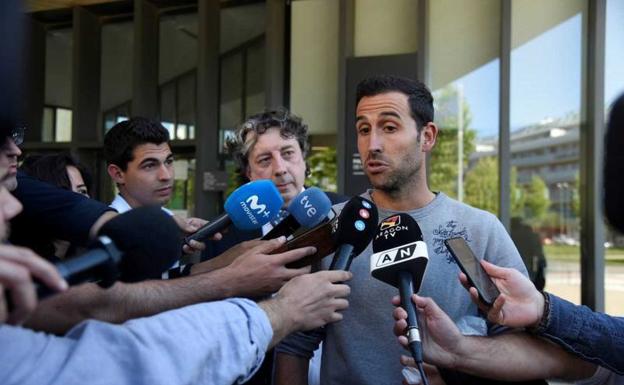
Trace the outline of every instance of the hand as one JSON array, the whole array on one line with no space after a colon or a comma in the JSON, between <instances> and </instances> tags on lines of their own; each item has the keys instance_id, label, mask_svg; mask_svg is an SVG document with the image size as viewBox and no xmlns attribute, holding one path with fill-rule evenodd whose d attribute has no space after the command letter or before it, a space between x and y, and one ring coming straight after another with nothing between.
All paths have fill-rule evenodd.
<instances>
[{"instance_id":1,"label":"hand","mask_svg":"<svg viewBox=\"0 0 624 385\"><path fill-rule=\"evenodd\" d=\"M455 367L458 358L463 353L462 344L464 337L453 322L444 311L440 309L436 303L430 298L420 297L414 294L412 300L416 305L419 318L422 328L420 332L422 340L424 359L427 363L438 366L450 368ZM407 328L407 313L403 308L397 307L392 314L396 321L393 329L394 333L398 338L399 343L406 348L408 343L405 333ZM397 296L392 299L392 303L398 307L401 299Z\"/></svg>"},{"instance_id":2,"label":"hand","mask_svg":"<svg viewBox=\"0 0 624 385\"><path fill-rule=\"evenodd\" d=\"M192 218L183 218L174 214L173 218L176 222L180 228L185 234L189 235L195 232L209 222L205 220L200 218L190 217ZM187 244L183 244L183 252L186 254L192 254L203 251L206 247L206 243L192 240ZM219 240L223 237L220 233L217 233L210 239L215 240Z\"/></svg>"},{"instance_id":3,"label":"hand","mask_svg":"<svg viewBox=\"0 0 624 385\"><path fill-rule=\"evenodd\" d=\"M300 330L310 330L324 325L328 323L340 321L344 317L338 312L348 307L348 301L344 298L350 294L350 287L342 282L349 280L352 276L351 272L341 271L321 271L312 274L308 274L297 277L286 283L272 299L260 303L261 307L266 311L272 324L274 331L272 343L274 344L290 333Z\"/></svg>"},{"instance_id":4,"label":"hand","mask_svg":"<svg viewBox=\"0 0 624 385\"><path fill-rule=\"evenodd\" d=\"M502 325L513 327L525 327L538 325L543 315L544 301L543 295L538 291L530 280L521 273L515 269L499 267L486 261L481 261L482 266L493 281L501 293L490 308L486 308L480 305L481 310L485 313L490 321ZM472 300L479 305L478 296L476 289L469 286L466 276L462 273L460 276L460 280L463 286L468 289Z\"/></svg>"},{"instance_id":5,"label":"hand","mask_svg":"<svg viewBox=\"0 0 624 385\"><path fill-rule=\"evenodd\" d=\"M203 262L198 263L192 266L191 271L191 275L208 272L228 266L237 258L243 255L248 251L257 246L261 245L264 241L258 239L254 239L237 244L218 256Z\"/></svg>"},{"instance_id":6,"label":"hand","mask_svg":"<svg viewBox=\"0 0 624 385\"><path fill-rule=\"evenodd\" d=\"M20 324L24 322L35 308L37 303L37 295L31 277L36 277L51 288L60 291L67 289L67 283L63 280L54 266L28 249L9 245L0 245L0 322L7 322L11 324ZM9 289L11 298L14 307L9 315L3 289Z\"/></svg>"},{"instance_id":7,"label":"hand","mask_svg":"<svg viewBox=\"0 0 624 385\"><path fill-rule=\"evenodd\" d=\"M268 254L286 242L283 236L276 239L264 241L258 241L258 245L253 247L237 258L229 265L222 270L231 276L232 290L231 296L241 296L254 297L271 294L277 291L288 281L293 278L309 272L311 266L295 269L288 268L284 265L316 252L315 247L306 247L292 250L278 254Z\"/></svg>"}]
</instances>

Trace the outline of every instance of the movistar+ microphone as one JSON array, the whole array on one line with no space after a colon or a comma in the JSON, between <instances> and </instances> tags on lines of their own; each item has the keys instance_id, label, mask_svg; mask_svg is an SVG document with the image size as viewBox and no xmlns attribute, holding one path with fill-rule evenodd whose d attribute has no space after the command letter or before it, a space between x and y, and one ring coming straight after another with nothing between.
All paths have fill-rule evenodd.
<instances>
[{"instance_id":1,"label":"movistar+ microphone","mask_svg":"<svg viewBox=\"0 0 624 385\"><path fill-rule=\"evenodd\" d=\"M258 180L244 184L229 195L224 205L225 213L219 216L184 239L187 244L192 240L204 241L231 224L242 230L251 230L260 228L278 214L283 204L283 200L279 192L271 180Z\"/></svg>"}]
</instances>

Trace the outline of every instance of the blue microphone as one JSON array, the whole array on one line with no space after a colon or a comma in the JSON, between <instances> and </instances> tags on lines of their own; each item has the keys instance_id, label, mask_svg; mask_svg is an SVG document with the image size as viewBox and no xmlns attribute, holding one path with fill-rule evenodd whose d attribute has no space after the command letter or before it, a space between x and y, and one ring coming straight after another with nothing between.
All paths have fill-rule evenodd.
<instances>
[{"instance_id":1,"label":"blue microphone","mask_svg":"<svg viewBox=\"0 0 624 385\"><path fill-rule=\"evenodd\" d=\"M271 180L257 180L245 184L234 191L227 199L224 206L226 212L219 216L212 221L203 226L194 233L184 238L187 244L192 240L204 241L231 224L242 230L251 230L260 228L276 216L283 204L283 200L279 192Z\"/></svg>"},{"instance_id":2,"label":"blue microphone","mask_svg":"<svg viewBox=\"0 0 624 385\"><path fill-rule=\"evenodd\" d=\"M322 222L327 216L331 209L331 202L325 193L317 187L312 187L305 190L295 197L290 203L287 209L289 215L285 218L263 237L262 240L274 239L283 236L287 237L291 235L300 228L310 228L315 226Z\"/></svg>"}]
</instances>

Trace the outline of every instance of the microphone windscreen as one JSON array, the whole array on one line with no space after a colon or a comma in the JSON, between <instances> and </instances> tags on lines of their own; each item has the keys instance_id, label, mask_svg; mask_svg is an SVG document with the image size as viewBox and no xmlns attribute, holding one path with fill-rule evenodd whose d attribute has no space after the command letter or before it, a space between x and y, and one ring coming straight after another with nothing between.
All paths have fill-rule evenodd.
<instances>
[{"instance_id":1,"label":"microphone windscreen","mask_svg":"<svg viewBox=\"0 0 624 385\"><path fill-rule=\"evenodd\" d=\"M401 213L383 219L379 225L373 241L373 253L394 248L403 245L423 240L422 232L416 221L408 214Z\"/></svg>"},{"instance_id":2,"label":"microphone windscreen","mask_svg":"<svg viewBox=\"0 0 624 385\"><path fill-rule=\"evenodd\" d=\"M419 290L428 262L428 254L427 247L423 239L422 232L417 222L409 214L401 213L386 218L381 221L373 241L373 253L370 260L370 266L372 277L399 288L399 273L407 271L411 274L413 287L415 291Z\"/></svg>"},{"instance_id":3,"label":"microphone windscreen","mask_svg":"<svg viewBox=\"0 0 624 385\"><path fill-rule=\"evenodd\" d=\"M146 206L133 209L119 215L105 223L100 230L99 235L105 235L111 238L123 255L119 268L120 272L120 280L126 282L136 282L147 279L157 279L181 257L182 244L181 231L173 218L159 207L153 206Z\"/></svg>"},{"instance_id":4,"label":"microphone windscreen","mask_svg":"<svg viewBox=\"0 0 624 385\"><path fill-rule=\"evenodd\" d=\"M302 227L307 228L314 227L326 218L331 209L331 201L323 191L316 187L312 187L305 190L292 200L288 208L289 213L293 216Z\"/></svg>"},{"instance_id":5,"label":"microphone windscreen","mask_svg":"<svg viewBox=\"0 0 624 385\"><path fill-rule=\"evenodd\" d=\"M258 229L278 215L279 211L283 204L283 200L279 192L271 180L256 180L243 185L230 194L225 203L224 207L234 226L241 230L251 230Z\"/></svg>"},{"instance_id":6,"label":"microphone windscreen","mask_svg":"<svg viewBox=\"0 0 624 385\"><path fill-rule=\"evenodd\" d=\"M336 245L341 245L345 244L353 246L353 255L357 256L366 248L374 236L378 219L377 207L371 202L361 197L357 196L350 199L344 206L335 223L335 228L334 237Z\"/></svg>"},{"instance_id":7,"label":"microphone windscreen","mask_svg":"<svg viewBox=\"0 0 624 385\"><path fill-rule=\"evenodd\" d=\"M624 184L620 179L624 173L624 152L621 150L624 145L624 93L614 103L610 115L605 140L604 182L605 215L610 224L621 232L624 232Z\"/></svg>"}]
</instances>

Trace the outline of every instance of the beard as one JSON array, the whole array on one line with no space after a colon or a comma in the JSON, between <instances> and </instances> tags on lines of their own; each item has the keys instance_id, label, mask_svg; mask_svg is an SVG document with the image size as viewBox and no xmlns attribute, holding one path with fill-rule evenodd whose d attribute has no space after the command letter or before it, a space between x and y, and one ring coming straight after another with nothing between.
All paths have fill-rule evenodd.
<instances>
[{"instance_id":1,"label":"beard","mask_svg":"<svg viewBox=\"0 0 624 385\"><path fill-rule=\"evenodd\" d=\"M414 151L407 154L397 162L398 167L392 167L393 163L385 159L380 154L369 156L369 159L383 160L392 166L390 170L383 174L379 174L375 176L367 175L372 186L376 189L382 191L391 196L395 196L400 195L404 188L411 186L411 182L416 179L416 175L420 172L421 166Z\"/></svg>"}]
</instances>

